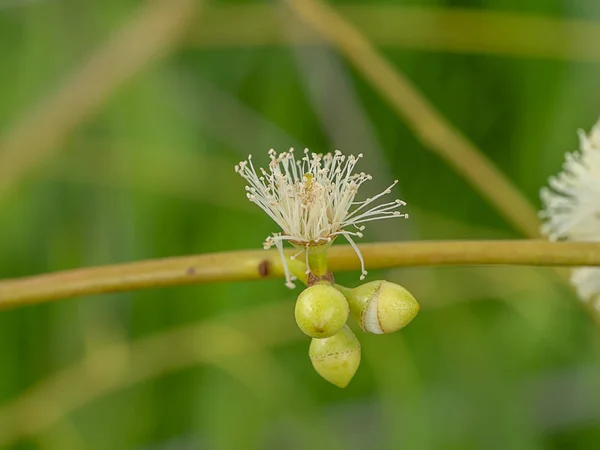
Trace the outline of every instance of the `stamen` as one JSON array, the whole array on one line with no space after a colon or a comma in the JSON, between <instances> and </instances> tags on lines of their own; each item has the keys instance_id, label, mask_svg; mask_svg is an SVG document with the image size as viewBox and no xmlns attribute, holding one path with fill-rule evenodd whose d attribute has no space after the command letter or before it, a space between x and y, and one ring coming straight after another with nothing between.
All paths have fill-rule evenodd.
<instances>
[{"instance_id":1,"label":"stamen","mask_svg":"<svg viewBox=\"0 0 600 450\"><path fill-rule=\"evenodd\" d=\"M350 236L350 233L346 232L344 232L340 234L342 234L353 248L359 259L361 264L361 273L360 280L364 280L366 276L369 273L365 270L365 266L363 257L358 247L354 242Z\"/></svg>"},{"instance_id":2,"label":"stamen","mask_svg":"<svg viewBox=\"0 0 600 450\"><path fill-rule=\"evenodd\" d=\"M303 249L301 250L297 253L291 256L290 259L293 260L294 260L301 254L306 250Z\"/></svg>"},{"instance_id":3,"label":"stamen","mask_svg":"<svg viewBox=\"0 0 600 450\"><path fill-rule=\"evenodd\" d=\"M292 282L293 278L289 270L285 256L283 252L283 245L281 240L275 241L275 245L279 253L282 263L284 271L286 282L286 286L291 289L295 288L295 284Z\"/></svg>"}]
</instances>

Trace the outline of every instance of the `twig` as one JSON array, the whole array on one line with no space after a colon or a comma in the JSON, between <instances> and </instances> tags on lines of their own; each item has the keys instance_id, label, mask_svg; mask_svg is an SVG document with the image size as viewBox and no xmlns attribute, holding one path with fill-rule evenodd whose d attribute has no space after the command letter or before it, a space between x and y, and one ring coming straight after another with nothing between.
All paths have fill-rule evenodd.
<instances>
[{"instance_id":1,"label":"twig","mask_svg":"<svg viewBox=\"0 0 600 450\"><path fill-rule=\"evenodd\" d=\"M286 0L293 11L337 47L363 75L382 95L413 130L425 145L445 160L493 205L506 220L527 236L532 237L538 236L539 221L534 209L507 177L496 169L494 165L465 137L446 120L429 102L410 81L376 50L364 36L329 7L316 0Z\"/></svg>"},{"instance_id":2,"label":"twig","mask_svg":"<svg viewBox=\"0 0 600 450\"><path fill-rule=\"evenodd\" d=\"M249 280L255 280L283 276L281 262L276 251L238 251L152 260L108 266L87 268L0 281L0 308L29 304L85 295L197 283ZM445 241L395 242L367 244L360 247L369 269L414 266L483 265L575 266L600 266L600 243L553 243L541 240L506 240L502 241ZM359 262L351 246L332 246L328 254L329 266L334 272L360 269Z\"/></svg>"},{"instance_id":3,"label":"twig","mask_svg":"<svg viewBox=\"0 0 600 450\"><path fill-rule=\"evenodd\" d=\"M146 3L134 18L115 34L57 87L53 93L33 108L4 135L0 137L0 197L4 196L8 191L25 177L37 166L41 164L59 150L62 143L69 133L107 99L110 93L136 73L151 60L164 53L174 45L193 17L197 2L193 0L153 0Z\"/></svg>"}]
</instances>

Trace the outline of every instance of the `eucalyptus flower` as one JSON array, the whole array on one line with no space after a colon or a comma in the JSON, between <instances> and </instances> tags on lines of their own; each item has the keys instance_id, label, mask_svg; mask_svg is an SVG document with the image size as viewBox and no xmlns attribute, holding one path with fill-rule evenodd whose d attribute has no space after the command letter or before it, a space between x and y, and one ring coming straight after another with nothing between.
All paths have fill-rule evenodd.
<instances>
[{"instance_id":1,"label":"eucalyptus flower","mask_svg":"<svg viewBox=\"0 0 600 450\"><path fill-rule=\"evenodd\" d=\"M600 242L600 120L594 126L589 134L579 130L580 144L580 149L572 153L567 153L565 159L562 172L549 179L549 187L542 188L541 197L544 208L539 215L544 221L541 232L551 240L582 241L593 241ZM579 296L585 301L591 302L595 308L600 310L600 268L585 267L573 269L571 280Z\"/></svg>"},{"instance_id":2,"label":"eucalyptus flower","mask_svg":"<svg viewBox=\"0 0 600 450\"><path fill-rule=\"evenodd\" d=\"M263 248L276 247L280 253L286 277L286 286L293 288L293 277L288 268L283 252L283 242L288 241L301 251L295 257L305 252L308 273L309 252L312 248L330 244L337 236L343 236L353 248L361 263L361 280L365 278L366 272L362 255L352 237L361 237L365 222L390 218L407 218L409 214L401 213L398 208L406 205L401 199L374 205L383 195L390 194L397 181L382 192L363 201L354 201L359 189L372 176L363 172L353 173L356 164L364 155L346 156L337 150L333 153L324 154L310 153L306 148L301 159L296 159L293 149L278 154L271 148L268 170L261 168L257 171L252 162L252 156L236 165L235 171L248 181L246 188L248 199L257 205L277 223L283 231L267 237Z\"/></svg>"}]
</instances>

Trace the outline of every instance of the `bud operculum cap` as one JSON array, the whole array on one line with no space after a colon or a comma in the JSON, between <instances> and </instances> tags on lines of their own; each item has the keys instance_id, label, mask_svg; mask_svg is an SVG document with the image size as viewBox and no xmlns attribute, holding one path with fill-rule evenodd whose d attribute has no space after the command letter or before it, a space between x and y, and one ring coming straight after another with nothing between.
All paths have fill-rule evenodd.
<instances>
[{"instance_id":1,"label":"bud operculum cap","mask_svg":"<svg viewBox=\"0 0 600 450\"><path fill-rule=\"evenodd\" d=\"M364 284L353 289L342 289L349 303L352 315L364 331L376 334L390 333L399 330L412 321L419 311L420 307L415 298L403 286L383 280L378 280Z\"/></svg>"},{"instance_id":2,"label":"bud operculum cap","mask_svg":"<svg viewBox=\"0 0 600 450\"><path fill-rule=\"evenodd\" d=\"M351 330L345 325L338 333L328 338L322 339L313 339L309 349L309 355L314 368L324 379L337 386L343 388L347 386L356 372L359 366L361 357L360 344L358 340Z\"/></svg>"},{"instance_id":3,"label":"bud operculum cap","mask_svg":"<svg viewBox=\"0 0 600 450\"><path fill-rule=\"evenodd\" d=\"M333 336L343 328L349 316L349 306L345 297L342 293L332 286L327 284L318 284L307 288L299 295L296 302L295 309L295 316L296 322L301 330L310 337L321 339Z\"/></svg>"}]
</instances>

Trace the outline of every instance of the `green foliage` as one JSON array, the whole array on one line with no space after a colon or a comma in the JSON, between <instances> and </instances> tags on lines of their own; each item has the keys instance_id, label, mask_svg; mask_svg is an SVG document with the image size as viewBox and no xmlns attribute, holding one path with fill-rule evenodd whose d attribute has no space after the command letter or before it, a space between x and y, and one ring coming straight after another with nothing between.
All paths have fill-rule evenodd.
<instances>
[{"instance_id":1,"label":"green foliage","mask_svg":"<svg viewBox=\"0 0 600 450\"><path fill-rule=\"evenodd\" d=\"M432 238L500 238L517 235L452 169L423 147L385 102L336 53L313 46L295 50L283 47L204 48L188 42L166 59L145 69L122 87L92 117L70 135L61 152L0 201L0 276L8 278L78 267L176 255L258 247L275 226L245 199L242 180L233 172L234 163L252 153L256 163L266 163L268 147L284 150L291 146L365 154L363 169L375 176L367 194L400 179L400 197L408 203L411 220L368 226L363 241ZM121 388L72 411L34 437L7 448L112 449L212 448L217 449L480 449L597 449L600 438L600 342L597 331L551 271L540 269L464 269L370 271L367 281L383 278L406 285L423 308L411 325L393 335L373 336L357 331L362 347L361 369L345 391L332 386L316 375L307 356L309 339L301 335L262 353L236 356L233 361L197 366ZM460 130L473 139L537 206L537 189L560 167L564 152L576 148L576 128L589 128L599 113L598 65L589 63L479 54L446 53L386 47L384 52ZM193 286L94 296L0 312L0 400L3 404L19 397L27 388L110 343L132 341L174 328L280 301L289 303L287 322L292 323L298 289L289 292L280 279L261 282ZM38 0L0 9L0 131L5 131L40 98L52 91L110 31L126 21L137 2L117 1ZM600 18L597 2L560 0L451 2L413 0L401 4L544 14L559 18ZM340 274L337 283L358 285L358 274ZM341 70L341 78L332 80L323 59ZM348 86L347 98L329 94L338 85ZM194 346L209 347L222 337L217 335ZM60 408L61 398L52 398L52 404Z\"/></svg>"}]
</instances>

